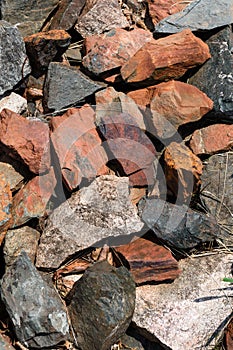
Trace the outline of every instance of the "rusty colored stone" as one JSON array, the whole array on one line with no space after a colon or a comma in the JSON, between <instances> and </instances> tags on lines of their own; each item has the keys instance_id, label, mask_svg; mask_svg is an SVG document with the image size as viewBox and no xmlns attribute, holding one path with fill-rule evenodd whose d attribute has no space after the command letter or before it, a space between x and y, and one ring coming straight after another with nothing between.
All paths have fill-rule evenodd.
<instances>
[{"instance_id":1,"label":"rusty colored stone","mask_svg":"<svg viewBox=\"0 0 233 350\"><path fill-rule=\"evenodd\" d=\"M138 238L132 242L115 248L116 252L122 254L128 262L130 267L130 271L132 274L136 283L139 284L150 282L163 282L167 280L173 280L179 276L180 272L177 261L173 257L169 250L144 238Z\"/></svg>"},{"instance_id":2,"label":"rusty colored stone","mask_svg":"<svg viewBox=\"0 0 233 350\"><path fill-rule=\"evenodd\" d=\"M137 53L132 57L129 60L121 69L122 78L128 83L132 83L148 81L153 82L177 78L182 77L188 69L192 68L204 63L210 56L208 45L206 44L200 39L193 35L189 28L179 33L167 36L167 37L156 40L153 39L149 42L145 43L143 47L137 51Z\"/></svg>"},{"instance_id":3,"label":"rusty colored stone","mask_svg":"<svg viewBox=\"0 0 233 350\"><path fill-rule=\"evenodd\" d=\"M148 0L148 4L149 12L151 18L154 24L155 25L163 19L170 15L174 14L181 11L181 10L187 6L187 2L186 2L182 0Z\"/></svg>"},{"instance_id":4,"label":"rusty colored stone","mask_svg":"<svg viewBox=\"0 0 233 350\"><path fill-rule=\"evenodd\" d=\"M128 96L133 99L140 108L141 109L145 111L148 107L149 108L151 100L152 100L154 89L156 86L157 85L153 85L145 88L131 91L127 93L127 97Z\"/></svg>"},{"instance_id":5,"label":"rusty colored stone","mask_svg":"<svg viewBox=\"0 0 233 350\"><path fill-rule=\"evenodd\" d=\"M6 232L10 225L11 219L12 194L10 189L10 185L8 181L6 179L4 175L5 174L0 174L0 246L5 236Z\"/></svg>"},{"instance_id":6,"label":"rusty colored stone","mask_svg":"<svg viewBox=\"0 0 233 350\"><path fill-rule=\"evenodd\" d=\"M30 171L36 174L41 174L48 170L50 166L50 156L49 133L49 128L47 124L39 120L29 120L5 108L0 114L0 142L2 143L4 151L13 158L20 161L29 168Z\"/></svg>"}]
</instances>

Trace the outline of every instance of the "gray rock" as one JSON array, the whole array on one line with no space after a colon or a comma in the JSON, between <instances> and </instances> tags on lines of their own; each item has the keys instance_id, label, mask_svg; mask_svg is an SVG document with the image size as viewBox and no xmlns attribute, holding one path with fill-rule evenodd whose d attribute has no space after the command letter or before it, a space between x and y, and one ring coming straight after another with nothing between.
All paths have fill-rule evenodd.
<instances>
[{"instance_id":1,"label":"gray rock","mask_svg":"<svg viewBox=\"0 0 233 350\"><path fill-rule=\"evenodd\" d=\"M155 199L144 199L140 201L139 206L140 216L147 226L155 232L156 236L168 242L174 246L183 249L191 248L203 242L212 241L220 235L220 230L215 219L210 215L195 211L185 205L179 206L157 198Z\"/></svg>"},{"instance_id":2,"label":"gray rock","mask_svg":"<svg viewBox=\"0 0 233 350\"><path fill-rule=\"evenodd\" d=\"M8 269L3 277L1 285L1 297L6 307L8 313L12 321L17 337L22 344L27 347L41 349L54 346L68 337L69 326L65 309L58 295L55 290L47 285L38 272L25 252L22 252Z\"/></svg>"},{"instance_id":3,"label":"gray rock","mask_svg":"<svg viewBox=\"0 0 233 350\"><path fill-rule=\"evenodd\" d=\"M205 256L197 258L189 258L180 262L180 267L183 272L171 285L147 285L136 288L136 304L133 320L147 338L149 336L160 340L163 344L173 350L209 350L214 349L216 344L231 316L232 310L232 288L222 281L224 276L232 277L232 256L228 254L220 254L215 255Z\"/></svg>"},{"instance_id":4,"label":"gray rock","mask_svg":"<svg viewBox=\"0 0 233 350\"><path fill-rule=\"evenodd\" d=\"M176 33L188 28L193 31L198 31L209 30L226 25L233 23L233 11L232 0L196 0L190 2L190 4L181 11L177 13L167 17L158 23L155 27L155 33Z\"/></svg>"},{"instance_id":5,"label":"gray rock","mask_svg":"<svg viewBox=\"0 0 233 350\"><path fill-rule=\"evenodd\" d=\"M6 338L5 340L2 334L0 334L0 349L3 350L14 350L16 349L12 346L11 346L9 342L7 342Z\"/></svg>"},{"instance_id":6,"label":"gray rock","mask_svg":"<svg viewBox=\"0 0 233 350\"><path fill-rule=\"evenodd\" d=\"M26 76L30 73L31 69L27 57L24 43L20 34L17 28L6 22L1 20L0 23L0 53L1 51L0 60L1 73L0 78L0 95L4 94L6 91L10 90Z\"/></svg>"},{"instance_id":7,"label":"gray rock","mask_svg":"<svg viewBox=\"0 0 233 350\"><path fill-rule=\"evenodd\" d=\"M10 189L13 191L15 191L19 189L23 182L23 177L20 173L16 171L12 165L7 163L1 162L0 163L0 174L4 174L5 177L7 181L10 185Z\"/></svg>"},{"instance_id":8,"label":"gray rock","mask_svg":"<svg viewBox=\"0 0 233 350\"><path fill-rule=\"evenodd\" d=\"M71 105L77 103L97 91L105 87L104 84L97 83L93 81L85 75L78 69L74 67L67 66L60 63L50 62L44 87L44 99L43 103L45 108L48 110L59 110L63 108Z\"/></svg>"},{"instance_id":9,"label":"gray rock","mask_svg":"<svg viewBox=\"0 0 233 350\"><path fill-rule=\"evenodd\" d=\"M112 266L106 261L102 261L95 264L91 267L87 269L83 276L74 286L72 290L72 299L68 308L73 328L76 335L78 344L82 350L107 350L124 334L130 323L133 315L135 303L135 284L128 270L124 267L116 268Z\"/></svg>"},{"instance_id":10,"label":"gray rock","mask_svg":"<svg viewBox=\"0 0 233 350\"><path fill-rule=\"evenodd\" d=\"M20 114L25 111L26 111L27 107L27 100L21 96L13 92L10 95L5 97L0 100L0 112L5 108L9 109L14 112Z\"/></svg>"},{"instance_id":11,"label":"gray rock","mask_svg":"<svg viewBox=\"0 0 233 350\"><path fill-rule=\"evenodd\" d=\"M40 242L37 253L36 265L39 267L56 268L69 256L80 250L93 246L97 246L101 240L108 240L114 237L122 238L120 237L142 230L143 224L137 214L136 207L131 204L129 197L129 188L128 190L129 179L125 177L118 177L113 175L99 176L87 187L85 187L72 195L71 198L56 208L47 221L47 226L41 236Z\"/></svg>"},{"instance_id":12,"label":"gray rock","mask_svg":"<svg viewBox=\"0 0 233 350\"><path fill-rule=\"evenodd\" d=\"M210 37L206 42L210 48L211 58L201 66L199 70L189 79L189 83L195 86L208 95L213 101L215 110L224 112L233 111L233 58L232 54L233 46L233 35L231 26L226 27ZM233 5L232 7L232 13L233 11Z\"/></svg>"}]
</instances>

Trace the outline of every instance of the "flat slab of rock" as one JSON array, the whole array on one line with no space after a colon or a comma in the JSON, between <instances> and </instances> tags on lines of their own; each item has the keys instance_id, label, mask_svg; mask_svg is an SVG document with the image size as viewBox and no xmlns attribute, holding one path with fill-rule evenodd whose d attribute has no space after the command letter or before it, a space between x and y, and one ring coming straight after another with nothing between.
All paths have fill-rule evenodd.
<instances>
[{"instance_id":1,"label":"flat slab of rock","mask_svg":"<svg viewBox=\"0 0 233 350\"><path fill-rule=\"evenodd\" d=\"M16 113L20 114L25 111L26 111L27 107L27 100L21 96L13 92L10 95L5 97L0 100L0 112L5 108L10 110Z\"/></svg>"},{"instance_id":2,"label":"flat slab of rock","mask_svg":"<svg viewBox=\"0 0 233 350\"><path fill-rule=\"evenodd\" d=\"M99 242L113 239L115 237L128 235L141 230L143 225L137 214L137 209L130 203L128 186L129 182L128 178L124 177L120 178L112 175L101 176L94 180L88 187L84 187L74 194L68 200L53 211L47 222L47 226L42 234L37 252L36 267L56 268L68 257L78 251L93 246L98 246Z\"/></svg>"},{"instance_id":3,"label":"flat slab of rock","mask_svg":"<svg viewBox=\"0 0 233 350\"><path fill-rule=\"evenodd\" d=\"M226 255L220 254L210 256L184 260L179 263L182 273L171 285L150 285L138 287L136 291L136 305L133 320L143 333L148 337L148 333L161 341L166 346L173 350L189 350L214 349L218 339L222 332L232 311L232 289L227 286L222 280L224 276L231 276L232 256L229 254Z\"/></svg>"},{"instance_id":4,"label":"flat slab of rock","mask_svg":"<svg viewBox=\"0 0 233 350\"><path fill-rule=\"evenodd\" d=\"M131 83L150 81L151 85L154 81L158 81L179 78L184 75L189 68L192 68L204 63L210 56L208 45L204 43L201 39L195 37L189 29L181 31L183 32L175 34L156 40L152 39L151 41L144 44L141 49L138 50L136 54L126 62L121 69L121 73L122 77L126 82Z\"/></svg>"},{"instance_id":5,"label":"flat slab of rock","mask_svg":"<svg viewBox=\"0 0 233 350\"><path fill-rule=\"evenodd\" d=\"M1 296L14 327L17 337L22 344L27 347L40 349L54 346L68 337L69 327L68 321L65 309L60 298L54 289L46 284L25 252L22 252L16 259L12 265L7 270L1 282Z\"/></svg>"}]
</instances>

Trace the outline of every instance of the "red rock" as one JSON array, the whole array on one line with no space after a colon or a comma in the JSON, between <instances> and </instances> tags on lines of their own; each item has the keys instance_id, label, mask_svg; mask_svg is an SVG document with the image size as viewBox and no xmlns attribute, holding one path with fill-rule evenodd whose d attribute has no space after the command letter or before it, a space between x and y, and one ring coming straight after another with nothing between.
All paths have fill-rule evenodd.
<instances>
[{"instance_id":1,"label":"red rock","mask_svg":"<svg viewBox=\"0 0 233 350\"><path fill-rule=\"evenodd\" d=\"M50 156L49 133L49 128L47 124L37 120L29 120L9 110L5 109L0 113L0 142L5 146L4 149L11 157L22 162L24 165L28 166L30 171L36 174L41 174L48 170L50 166Z\"/></svg>"},{"instance_id":2,"label":"red rock","mask_svg":"<svg viewBox=\"0 0 233 350\"><path fill-rule=\"evenodd\" d=\"M197 190L201 182L200 177L202 173L202 163L200 159L195 155L192 152L188 147L183 144L172 142L166 148L164 153L165 169L165 174L167 182L168 190L168 194L177 197L177 201L182 203L187 202L191 199L192 193Z\"/></svg>"},{"instance_id":3,"label":"red rock","mask_svg":"<svg viewBox=\"0 0 233 350\"><path fill-rule=\"evenodd\" d=\"M60 117L54 117L52 120L52 130L51 139L56 153L58 157L62 173L63 180L68 189L71 190L76 189L83 179L93 180L98 175L104 175L109 173L108 169L106 166L108 159L103 147L101 146L102 142L99 136L94 123L94 111L90 106L86 105L81 108L76 108L70 109L67 113Z\"/></svg>"},{"instance_id":4,"label":"red rock","mask_svg":"<svg viewBox=\"0 0 233 350\"><path fill-rule=\"evenodd\" d=\"M150 103L152 99L153 95L154 89L156 86L155 84L154 86L150 86L145 88L132 91L128 92L127 95L128 96L133 99L140 108L141 109L145 111L146 109L150 107Z\"/></svg>"},{"instance_id":5,"label":"red rock","mask_svg":"<svg viewBox=\"0 0 233 350\"><path fill-rule=\"evenodd\" d=\"M3 174L0 174L0 246L5 236L6 232L9 227L11 223L11 214L12 198L12 194L10 189L10 185Z\"/></svg>"},{"instance_id":6,"label":"red rock","mask_svg":"<svg viewBox=\"0 0 233 350\"><path fill-rule=\"evenodd\" d=\"M170 280L173 280L179 276L180 272L177 261L173 257L170 251L162 246L160 246L146 239L139 238L128 244L117 247L115 247L116 252L122 254L128 262L130 267L130 271L132 274L136 283L139 284L149 282L162 282Z\"/></svg>"},{"instance_id":7,"label":"red rock","mask_svg":"<svg viewBox=\"0 0 233 350\"><path fill-rule=\"evenodd\" d=\"M226 329L225 332L225 336L226 350L232 350L233 348L233 322L232 318L229 324L228 324Z\"/></svg>"},{"instance_id":8,"label":"red rock","mask_svg":"<svg viewBox=\"0 0 233 350\"><path fill-rule=\"evenodd\" d=\"M149 12L151 18L154 24L155 25L164 18L165 18L170 15L179 12L184 8L187 6L188 2L186 2L182 0L148 0L148 4Z\"/></svg>"},{"instance_id":9,"label":"red rock","mask_svg":"<svg viewBox=\"0 0 233 350\"><path fill-rule=\"evenodd\" d=\"M87 53L82 62L85 67L90 71L97 75L115 68L119 68L125 63L146 43L144 42L150 41L153 37L151 32L143 30L138 28L131 31L127 31L120 28L116 28L104 34L100 35L95 35L87 37L84 42L84 45Z\"/></svg>"},{"instance_id":10,"label":"red rock","mask_svg":"<svg viewBox=\"0 0 233 350\"><path fill-rule=\"evenodd\" d=\"M213 154L222 151L230 150L233 145L233 125L219 124L215 124L195 131L192 136L190 142L190 147L194 153L198 155L205 154Z\"/></svg>"},{"instance_id":11,"label":"red rock","mask_svg":"<svg viewBox=\"0 0 233 350\"><path fill-rule=\"evenodd\" d=\"M56 180L53 168L51 166L49 173L39 176L35 177L27 183L24 187L19 190L13 198L13 202L12 211L13 222L12 227L20 226L28 221L33 218L38 218L43 216L46 212L46 207L49 200L53 192L56 185Z\"/></svg>"},{"instance_id":12,"label":"red rock","mask_svg":"<svg viewBox=\"0 0 233 350\"><path fill-rule=\"evenodd\" d=\"M137 51L137 53L132 57L129 60L121 69L121 74L124 80L129 83L145 81L149 81L152 83L158 81L179 78L184 75L187 70L196 66L204 63L210 56L208 45L204 43L201 39L195 37L189 29L186 29L181 32L156 40L153 39L149 42L145 43L143 47Z\"/></svg>"}]
</instances>

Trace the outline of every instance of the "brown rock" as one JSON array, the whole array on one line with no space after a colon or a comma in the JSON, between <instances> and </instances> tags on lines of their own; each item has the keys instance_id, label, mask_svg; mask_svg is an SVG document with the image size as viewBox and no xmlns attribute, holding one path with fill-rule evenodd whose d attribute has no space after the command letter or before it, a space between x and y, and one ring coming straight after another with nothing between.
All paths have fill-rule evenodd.
<instances>
[{"instance_id":1,"label":"brown rock","mask_svg":"<svg viewBox=\"0 0 233 350\"><path fill-rule=\"evenodd\" d=\"M146 188L144 187L131 187L130 190L130 199L132 203L132 204L136 205L140 200L142 198L145 196L146 196Z\"/></svg>"},{"instance_id":2,"label":"brown rock","mask_svg":"<svg viewBox=\"0 0 233 350\"><path fill-rule=\"evenodd\" d=\"M73 190L80 184L83 179L93 180L98 175L108 174L108 169L106 166L108 159L104 149L101 144L102 142L99 136L94 123L94 111L90 106L86 105L79 109L77 108L70 109L67 113L60 117L54 117L51 122L53 131L51 135L51 139L56 153L58 157L63 179L65 184L69 190Z\"/></svg>"},{"instance_id":3,"label":"brown rock","mask_svg":"<svg viewBox=\"0 0 233 350\"><path fill-rule=\"evenodd\" d=\"M148 282L162 282L168 280L173 280L179 276L180 272L177 261L173 257L169 250L150 241L142 238L139 238L128 244L121 246L115 248L116 252L122 254L128 262L130 267L130 271L134 277L135 283L140 284Z\"/></svg>"},{"instance_id":4,"label":"brown rock","mask_svg":"<svg viewBox=\"0 0 233 350\"><path fill-rule=\"evenodd\" d=\"M191 198L193 191L195 192L198 188L200 184L200 177L202 173L202 163L200 159L190 151L188 147L183 144L179 144L175 142L173 142L167 146L164 153L165 169L165 174L167 182L168 189L168 193L176 196L178 202L188 202Z\"/></svg>"},{"instance_id":5,"label":"brown rock","mask_svg":"<svg viewBox=\"0 0 233 350\"><path fill-rule=\"evenodd\" d=\"M36 174L43 173L50 168L49 132L49 128L47 124L37 120L29 120L9 110L5 109L0 113L0 141L5 146L4 149L11 157L21 161L24 164L29 167L30 171Z\"/></svg>"},{"instance_id":6,"label":"brown rock","mask_svg":"<svg viewBox=\"0 0 233 350\"><path fill-rule=\"evenodd\" d=\"M17 171L16 171L12 165L4 162L0 162L0 174L4 174L5 177L10 186L11 191L15 191L19 189L22 184L23 180L23 176Z\"/></svg>"},{"instance_id":7,"label":"brown rock","mask_svg":"<svg viewBox=\"0 0 233 350\"><path fill-rule=\"evenodd\" d=\"M45 213L47 204L53 192L56 185L56 180L53 168L51 166L49 173L39 176L35 177L31 180L21 189L17 192L13 199L13 203L12 212L13 222L12 227L16 227L21 225L33 218L37 218L42 217Z\"/></svg>"},{"instance_id":8,"label":"brown rock","mask_svg":"<svg viewBox=\"0 0 233 350\"><path fill-rule=\"evenodd\" d=\"M153 85L155 86L150 86L145 88L132 91L128 92L127 95L128 96L133 99L140 108L141 109L145 111L150 105L150 103L152 99L154 91L154 88L158 85Z\"/></svg>"},{"instance_id":9,"label":"brown rock","mask_svg":"<svg viewBox=\"0 0 233 350\"><path fill-rule=\"evenodd\" d=\"M97 75L115 68L119 68L125 63L148 41L152 40L152 33L139 28L131 31L127 31L120 28L116 28L104 34L90 36L86 38L84 44L86 49L87 55L83 59L83 65L90 71Z\"/></svg>"},{"instance_id":10,"label":"brown rock","mask_svg":"<svg viewBox=\"0 0 233 350\"><path fill-rule=\"evenodd\" d=\"M211 57L209 51L208 45L204 43L201 39L195 37L189 29L186 29L179 33L167 36L167 37L156 40L153 39L149 42L145 43L143 47L132 57L129 60L121 69L121 74L124 80L129 83L147 81L153 82L158 81L176 78L179 78L184 75L187 70L203 63L209 58Z\"/></svg>"},{"instance_id":11,"label":"brown rock","mask_svg":"<svg viewBox=\"0 0 233 350\"><path fill-rule=\"evenodd\" d=\"M0 246L5 236L6 232L10 225L11 217L12 196L11 190L10 189L10 185L6 180L5 176L2 174L0 174Z\"/></svg>"},{"instance_id":12,"label":"brown rock","mask_svg":"<svg viewBox=\"0 0 233 350\"><path fill-rule=\"evenodd\" d=\"M215 124L195 131L192 136L190 142L190 147L194 153L198 155L203 154L213 154L222 151L230 150L233 145L233 125L219 124Z\"/></svg>"},{"instance_id":13,"label":"brown rock","mask_svg":"<svg viewBox=\"0 0 233 350\"><path fill-rule=\"evenodd\" d=\"M152 20L154 24L155 25L164 18L165 18L170 15L179 12L184 8L187 6L188 2L186 2L182 0L148 0L149 13Z\"/></svg>"}]
</instances>

